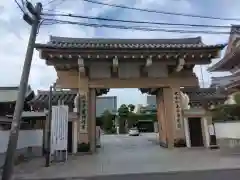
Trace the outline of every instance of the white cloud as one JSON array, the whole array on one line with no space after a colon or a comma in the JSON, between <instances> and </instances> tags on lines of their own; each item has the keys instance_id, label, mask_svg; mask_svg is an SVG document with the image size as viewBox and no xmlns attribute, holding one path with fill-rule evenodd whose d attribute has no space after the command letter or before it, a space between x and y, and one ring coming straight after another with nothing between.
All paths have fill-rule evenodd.
<instances>
[{"instance_id":1,"label":"white cloud","mask_svg":"<svg viewBox=\"0 0 240 180\"><path fill-rule=\"evenodd\" d=\"M0 79L0 86L11 85L15 85L19 83L22 68L29 34L30 28L22 19L22 14L13 1L5 0L0 0L0 55L1 55L0 62L1 63L0 70L2 75ZM102 16L110 18L125 19L148 21L154 21L174 23L188 23L228 25L235 22L223 22L196 18L192 19L185 17L173 16L128 10L123 10L116 8L105 6L95 5L81 1L69 0L60 4L56 2L48 6L44 6L44 9L55 9L56 12L60 11L92 16ZM196 13L208 16L216 16L219 14L228 17L240 17L239 9L240 5L240 0L232 0L231 3L226 0L212 0L211 2L207 0L198 1L188 0L138 0L134 1L124 0L120 2L117 0L101 0L103 2L128 5L133 7L144 8L184 13ZM41 29L37 39L38 42L45 42L49 39L49 35L62 36L85 37L106 37L129 38L167 38L188 37L199 36L197 35L179 34L159 32L145 32L126 30L103 29L83 28L77 26L65 25L58 25L54 26L45 26ZM49 85L54 82L56 78L56 74L53 68L46 66L44 61L39 59L37 51L34 55L29 83L36 89L48 88ZM228 36L214 35L203 35L203 39L205 43L213 44L227 42ZM203 67L204 81L209 82L211 75L206 71L206 67ZM201 72L198 66L196 71L201 80ZM139 95L133 95L137 93L127 91L132 95L138 99ZM47 0L42 0L43 4L46 5ZM123 94L122 90L115 93L118 94ZM124 93L124 97L126 97L126 93ZM38 2L35 0L31 2ZM167 27L161 26L163 28Z\"/></svg>"}]
</instances>

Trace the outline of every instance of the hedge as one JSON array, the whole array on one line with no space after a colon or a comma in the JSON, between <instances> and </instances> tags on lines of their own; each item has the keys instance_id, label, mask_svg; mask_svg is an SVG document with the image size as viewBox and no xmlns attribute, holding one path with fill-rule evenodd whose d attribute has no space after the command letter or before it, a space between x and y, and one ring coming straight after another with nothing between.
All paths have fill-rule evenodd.
<instances>
[{"instance_id":1,"label":"hedge","mask_svg":"<svg viewBox=\"0 0 240 180\"><path fill-rule=\"evenodd\" d=\"M213 121L231 121L240 120L240 105L236 104L232 104L234 105L222 105L218 106L215 108L211 110Z\"/></svg>"}]
</instances>

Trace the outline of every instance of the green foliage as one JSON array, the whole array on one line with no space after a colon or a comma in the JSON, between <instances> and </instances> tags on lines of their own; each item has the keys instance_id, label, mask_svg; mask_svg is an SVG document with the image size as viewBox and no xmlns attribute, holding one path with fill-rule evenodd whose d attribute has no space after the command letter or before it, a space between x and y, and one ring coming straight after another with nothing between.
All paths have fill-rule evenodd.
<instances>
[{"instance_id":1,"label":"green foliage","mask_svg":"<svg viewBox=\"0 0 240 180\"><path fill-rule=\"evenodd\" d=\"M103 126L104 131L108 132L112 132L113 127L114 123L113 125L113 120L114 116L107 110L106 110L101 117L102 118Z\"/></svg>"},{"instance_id":2,"label":"green foliage","mask_svg":"<svg viewBox=\"0 0 240 180\"><path fill-rule=\"evenodd\" d=\"M128 107L130 112L133 112L135 109L135 105L131 104L129 104Z\"/></svg>"},{"instance_id":3,"label":"green foliage","mask_svg":"<svg viewBox=\"0 0 240 180\"><path fill-rule=\"evenodd\" d=\"M133 104L125 105L127 104L123 104L119 107L118 111L118 115L119 131L120 134L126 133L126 122L127 124L127 128L130 128L134 126L138 123L139 120L145 120L156 121L157 119L156 114L156 110L154 109L150 112L143 114L138 114L134 113L135 106Z\"/></svg>"},{"instance_id":4,"label":"green foliage","mask_svg":"<svg viewBox=\"0 0 240 180\"><path fill-rule=\"evenodd\" d=\"M238 94L237 92L234 96L234 99L236 103L236 104L240 105L240 91Z\"/></svg>"},{"instance_id":5,"label":"green foliage","mask_svg":"<svg viewBox=\"0 0 240 180\"><path fill-rule=\"evenodd\" d=\"M127 105L126 104L122 104L119 108L118 111L118 115L121 117L127 117L129 112L129 109Z\"/></svg>"},{"instance_id":6,"label":"green foliage","mask_svg":"<svg viewBox=\"0 0 240 180\"><path fill-rule=\"evenodd\" d=\"M128 120L128 128L130 128L134 126L138 121L138 117L135 113L131 112L129 112L127 122Z\"/></svg>"},{"instance_id":7,"label":"green foliage","mask_svg":"<svg viewBox=\"0 0 240 180\"><path fill-rule=\"evenodd\" d=\"M227 121L240 120L240 105L236 104L232 104L234 105L221 105L212 110L211 110L213 121Z\"/></svg>"},{"instance_id":8,"label":"green foliage","mask_svg":"<svg viewBox=\"0 0 240 180\"><path fill-rule=\"evenodd\" d=\"M119 133L122 134L126 133L125 125L126 121L126 117L122 117L120 116L118 117L119 129Z\"/></svg>"},{"instance_id":9,"label":"green foliage","mask_svg":"<svg viewBox=\"0 0 240 180\"><path fill-rule=\"evenodd\" d=\"M79 145L78 143L77 150L79 152L89 152L90 150L90 144L88 143L80 143Z\"/></svg>"},{"instance_id":10,"label":"green foliage","mask_svg":"<svg viewBox=\"0 0 240 180\"><path fill-rule=\"evenodd\" d=\"M135 114L135 118L138 120L151 120L155 122L156 120L157 122L157 115L155 113L152 113L148 114Z\"/></svg>"}]
</instances>

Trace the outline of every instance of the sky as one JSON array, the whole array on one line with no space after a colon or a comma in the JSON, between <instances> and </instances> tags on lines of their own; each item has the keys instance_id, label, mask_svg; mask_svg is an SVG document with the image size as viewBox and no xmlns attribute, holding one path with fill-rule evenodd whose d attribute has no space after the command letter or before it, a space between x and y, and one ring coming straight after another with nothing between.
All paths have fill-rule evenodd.
<instances>
[{"instance_id":1,"label":"sky","mask_svg":"<svg viewBox=\"0 0 240 180\"><path fill-rule=\"evenodd\" d=\"M20 78L26 50L30 29L29 25L22 19L22 13L13 0L0 0L0 70L1 74L0 79L0 86L14 86L19 85ZM224 25L239 24L235 21L224 21L166 15L122 9L83 2L82 0L57 0L52 3L48 4L49 0L40 0L43 5L43 12L51 11L51 13L58 12L63 12L100 17L105 17L115 19L122 19L142 21L153 21L173 23L208 24L213 25ZM49 39L49 35L59 36L89 38L170 38L191 37L202 36L203 42L206 44L227 43L228 39L228 35L185 34L158 32L149 32L126 30L120 30L101 28L84 27L68 25L46 25L41 27L37 38L37 42L46 43ZM235 18L240 18L240 0L97 0L100 2L124 5L139 8L160 10L172 12L209 16ZM41 60L37 52L34 52L33 61L29 81L29 83L34 90L47 89L56 79L56 73L53 67L47 66L44 60ZM118 104L145 104L146 98L136 89L113 89L107 94L111 96L114 95L118 97ZM208 66L195 67L194 71L202 82L201 68L203 73L203 83L205 88L210 84L210 78L213 76L220 76L223 74L215 73L210 73L206 71ZM29 1L34 4L40 1L33 0ZM211 62L215 63L220 59L216 59ZM224 29L221 31L230 31Z\"/></svg>"}]
</instances>

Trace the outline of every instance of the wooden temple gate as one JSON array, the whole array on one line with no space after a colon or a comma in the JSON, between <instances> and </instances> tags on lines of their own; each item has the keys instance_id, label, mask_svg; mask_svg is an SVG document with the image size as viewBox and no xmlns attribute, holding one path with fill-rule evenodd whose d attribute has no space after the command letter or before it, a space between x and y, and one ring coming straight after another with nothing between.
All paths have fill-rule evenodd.
<instances>
[{"instance_id":1,"label":"wooden temple gate","mask_svg":"<svg viewBox=\"0 0 240 180\"><path fill-rule=\"evenodd\" d=\"M157 98L158 111L157 115L159 123L159 140L161 145L170 148L174 146L174 138L180 133L184 133L180 102L179 97L180 87L198 87L198 79L193 71L195 65L211 64L211 58L217 58L225 45L207 45L203 44L200 37L195 38L177 39L92 39L52 37L47 44L37 44L36 47L39 51L41 58L46 60L47 65L51 65L56 69L58 78L57 83L61 88L78 89L80 99L81 103L78 126L78 143L84 142L90 143L91 151L94 152L96 147L95 115L96 111L96 96L101 94L104 89L113 88L138 88L144 93L155 94Z\"/></svg>"}]
</instances>

